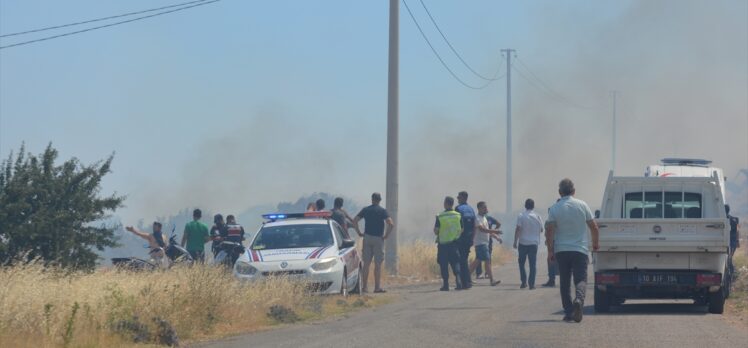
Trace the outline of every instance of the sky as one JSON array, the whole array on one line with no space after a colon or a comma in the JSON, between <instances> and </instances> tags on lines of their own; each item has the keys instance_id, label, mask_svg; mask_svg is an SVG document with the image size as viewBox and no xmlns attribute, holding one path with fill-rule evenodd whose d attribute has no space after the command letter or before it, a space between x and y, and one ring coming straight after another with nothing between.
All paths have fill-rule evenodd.
<instances>
[{"instance_id":1,"label":"sky","mask_svg":"<svg viewBox=\"0 0 748 348\"><path fill-rule=\"evenodd\" d=\"M28 151L39 154L50 141L63 158L76 157L89 164L114 154L113 172L105 179L101 192L127 195L126 206L116 212L126 223L173 214L189 206L230 213L260 205L275 204L315 192L339 193L365 204L373 191L385 192L388 24L388 1L222 1L180 12L67 37L0 50L0 154L4 158L24 142ZM471 67L485 76L506 68L499 49L513 48L512 111L514 158L514 211L530 196L542 210L555 200L558 180L568 176L577 183L577 196L599 207L611 162L612 106L610 91L617 91L618 147L616 173L637 176L664 157L709 158L730 177L748 165L748 0L705 1L673 0L643 1L424 1L446 36ZM492 211L505 210L506 77L480 90L464 88L440 65L401 4L400 21L400 232L413 235L428 234L443 197L467 189L473 203L484 199ZM0 35L173 4L179 0L83 1L0 0ZM449 50L418 0L407 2L444 61L468 84L482 84ZM1 46L63 32L67 29L0 39Z\"/></svg>"}]
</instances>

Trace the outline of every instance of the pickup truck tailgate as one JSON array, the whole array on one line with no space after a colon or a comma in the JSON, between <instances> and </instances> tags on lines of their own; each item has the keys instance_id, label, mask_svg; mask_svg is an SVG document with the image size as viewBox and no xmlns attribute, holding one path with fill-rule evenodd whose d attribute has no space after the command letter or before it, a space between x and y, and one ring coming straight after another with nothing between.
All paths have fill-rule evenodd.
<instances>
[{"instance_id":1,"label":"pickup truck tailgate","mask_svg":"<svg viewBox=\"0 0 748 348\"><path fill-rule=\"evenodd\" d=\"M716 218L716 219L603 219L597 220L600 231L600 250L605 251L623 251L628 250L635 251L658 250L662 251L676 249L684 251L716 251L725 249L729 244L729 232L726 228L726 220Z\"/></svg>"}]
</instances>

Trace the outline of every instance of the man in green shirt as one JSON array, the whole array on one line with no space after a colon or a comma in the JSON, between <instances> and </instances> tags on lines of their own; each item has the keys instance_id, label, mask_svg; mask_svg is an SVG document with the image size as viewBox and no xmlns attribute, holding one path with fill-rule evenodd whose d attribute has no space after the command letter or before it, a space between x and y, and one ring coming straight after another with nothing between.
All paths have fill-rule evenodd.
<instances>
[{"instance_id":1,"label":"man in green shirt","mask_svg":"<svg viewBox=\"0 0 748 348\"><path fill-rule=\"evenodd\" d=\"M202 263L204 262L205 254L205 244L210 240L209 229L207 225L200 221L202 214L201 209L195 209L193 212L193 220L185 225L183 236L181 243L182 246L186 248L195 261Z\"/></svg>"}]
</instances>

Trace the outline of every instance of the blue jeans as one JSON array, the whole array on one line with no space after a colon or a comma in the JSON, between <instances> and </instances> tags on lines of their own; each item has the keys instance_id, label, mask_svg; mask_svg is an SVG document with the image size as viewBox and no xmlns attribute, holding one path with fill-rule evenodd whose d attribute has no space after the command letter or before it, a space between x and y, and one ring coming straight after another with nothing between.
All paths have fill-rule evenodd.
<instances>
[{"instance_id":1,"label":"blue jeans","mask_svg":"<svg viewBox=\"0 0 748 348\"><path fill-rule=\"evenodd\" d=\"M479 277L483 272L482 263L478 263L478 265L476 268L476 277ZM493 244L493 240L491 237L489 240L488 248L489 258L492 254Z\"/></svg>"},{"instance_id":2,"label":"blue jeans","mask_svg":"<svg viewBox=\"0 0 748 348\"><path fill-rule=\"evenodd\" d=\"M529 284L530 287L534 287L535 283L536 273L536 261L538 245L525 245L519 244L518 248L519 256L518 260L519 264L520 274L522 284ZM525 262L529 257L529 280L525 270Z\"/></svg>"},{"instance_id":3,"label":"blue jeans","mask_svg":"<svg viewBox=\"0 0 748 348\"><path fill-rule=\"evenodd\" d=\"M555 260L553 261L547 261L548 273L549 283L555 283L555 279L558 273L558 265L556 261Z\"/></svg>"}]
</instances>

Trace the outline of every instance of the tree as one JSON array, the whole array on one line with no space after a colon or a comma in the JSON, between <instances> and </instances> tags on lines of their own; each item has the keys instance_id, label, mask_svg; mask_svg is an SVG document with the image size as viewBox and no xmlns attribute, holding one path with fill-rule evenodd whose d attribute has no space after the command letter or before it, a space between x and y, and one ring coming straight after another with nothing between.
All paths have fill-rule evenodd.
<instances>
[{"instance_id":1,"label":"tree","mask_svg":"<svg viewBox=\"0 0 748 348\"><path fill-rule=\"evenodd\" d=\"M40 258L50 265L79 269L93 269L99 256L91 248L102 249L117 246L117 239L114 234L115 227L108 227L102 221L122 205L124 197L113 195L105 197L100 197L100 184L103 177L110 172L113 156L88 166L83 165L75 158L70 159L58 166L54 165L59 153L49 144L43 153L38 156L26 154L23 144L14 161L12 152L0 167L0 264L6 264L21 257L28 259Z\"/></svg>"}]
</instances>

